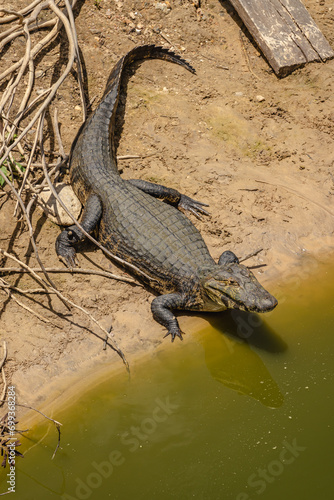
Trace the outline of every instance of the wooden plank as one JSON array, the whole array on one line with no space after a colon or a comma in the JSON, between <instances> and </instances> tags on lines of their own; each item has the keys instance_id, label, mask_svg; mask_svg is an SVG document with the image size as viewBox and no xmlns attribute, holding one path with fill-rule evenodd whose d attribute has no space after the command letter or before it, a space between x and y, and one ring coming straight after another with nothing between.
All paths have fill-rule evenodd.
<instances>
[{"instance_id":1,"label":"wooden plank","mask_svg":"<svg viewBox=\"0 0 334 500\"><path fill-rule=\"evenodd\" d=\"M313 61L325 61L334 57L334 52L303 4L298 0L230 0L244 23L277 75L284 76L297 67Z\"/></svg>"},{"instance_id":2,"label":"wooden plank","mask_svg":"<svg viewBox=\"0 0 334 500\"><path fill-rule=\"evenodd\" d=\"M334 57L334 52L313 19L308 12L303 3L299 1L297 2L293 0L280 0L285 9L289 12L296 24L310 44L318 54L321 60L325 61Z\"/></svg>"}]
</instances>

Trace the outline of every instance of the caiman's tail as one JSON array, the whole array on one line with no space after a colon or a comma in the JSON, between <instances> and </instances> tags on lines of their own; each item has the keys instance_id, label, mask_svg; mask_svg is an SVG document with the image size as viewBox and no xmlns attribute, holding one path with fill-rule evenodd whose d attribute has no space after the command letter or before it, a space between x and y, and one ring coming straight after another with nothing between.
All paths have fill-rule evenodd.
<instances>
[{"instance_id":1,"label":"caiman's tail","mask_svg":"<svg viewBox=\"0 0 334 500\"><path fill-rule=\"evenodd\" d=\"M120 92L118 92L122 74L125 68L133 63L133 62L146 59L160 59L169 61L182 66L192 73L196 72L194 68L185 60L174 52L160 46L152 45L144 45L142 46L138 46L129 51L127 54L120 59L113 69L108 79L104 95L108 94L113 89L115 89L115 83L117 86L117 94Z\"/></svg>"},{"instance_id":2,"label":"caiman's tail","mask_svg":"<svg viewBox=\"0 0 334 500\"><path fill-rule=\"evenodd\" d=\"M117 163L115 154L114 133L115 117L116 115L122 78L125 68L138 60L157 58L173 62L182 66L194 74L195 72L194 68L177 54L162 47L151 45L144 45L133 48L118 61L112 70L108 79L104 94L98 106L92 114L81 127L72 146L70 165L72 182L75 184L76 175L82 171L82 156L84 153L86 164L99 164L100 170L102 166L110 172L114 171L118 176Z\"/></svg>"}]
</instances>

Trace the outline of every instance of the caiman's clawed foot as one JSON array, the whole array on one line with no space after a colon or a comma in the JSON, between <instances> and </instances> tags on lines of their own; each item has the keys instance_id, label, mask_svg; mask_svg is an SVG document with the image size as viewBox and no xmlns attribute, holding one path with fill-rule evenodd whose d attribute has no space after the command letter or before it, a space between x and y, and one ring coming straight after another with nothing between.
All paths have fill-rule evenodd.
<instances>
[{"instance_id":1,"label":"caiman's clawed foot","mask_svg":"<svg viewBox=\"0 0 334 500\"><path fill-rule=\"evenodd\" d=\"M182 336L183 332L181 331L177 320L172 311L172 309L180 309L185 306L186 299L184 296L178 293L172 293L170 294L160 295L153 300L151 306L152 313L155 320L167 328L168 332L164 337L171 335L171 341L173 342L176 336L183 340Z\"/></svg>"},{"instance_id":2,"label":"caiman's clawed foot","mask_svg":"<svg viewBox=\"0 0 334 500\"><path fill-rule=\"evenodd\" d=\"M182 335L184 335L184 331L183 333L179 328L170 328L168 332L165 334L163 338L165 338L171 335L171 341L174 342L175 337L179 337L181 341L183 339Z\"/></svg>"},{"instance_id":3,"label":"caiman's clawed foot","mask_svg":"<svg viewBox=\"0 0 334 500\"><path fill-rule=\"evenodd\" d=\"M206 215L210 215L208 211L207 211L202 207L208 207L209 205L199 202L185 195L181 194L181 197L178 206L179 209L192 212L198 219L202 220L202 218L201 214Z\"/></svg>"},{"instance_id":4,"label":"caiman's clawed foot","mask_svg":"<svg viewBox=\"0 0 334 500\"><path fill-rule=\"evenodd\" d=\"M71 229L67 229L63 231L58 237L55 244L57 256L63 261L65 265L71 269L77 267L76 252L72 245L78 242L80 239L76 233Z\"/></svg>"},{"instance_id":5,"label":"caiman's clawed foot","mask_svg":"<svg viewBox=\"0 0 334 500\"><path fill-rule=\"evenodd\" d=\"M77 266L76 256L76 252L73 246L84 239L84 234L76 225L72 225L64 230L58 237L55 244L58 257L65 263L65 265L71 269ZM90 233L94 230L101 218L102 212L102 203L99 196L92 192L87 198L81 221L81 228L88 233Z\"/></svg>"}]
</instances>

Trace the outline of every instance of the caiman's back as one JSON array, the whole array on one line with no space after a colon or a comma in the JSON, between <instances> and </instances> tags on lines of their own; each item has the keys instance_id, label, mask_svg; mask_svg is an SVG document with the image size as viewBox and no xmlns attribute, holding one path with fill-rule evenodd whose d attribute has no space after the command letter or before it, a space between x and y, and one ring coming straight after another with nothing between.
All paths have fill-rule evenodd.
<instances>
[{"instance_id":1,"label":"caiman's back","mask_svg":"<svg viewBox=\"0 0 334 500\"><path fill-rule=\"evenodd\" d=\"M139 189L130 182L122 179L118 173L114 148L114 127L116 110L119 98L119 92L123 70L129 63L137 59L156 58L171 60L193 71L191 67L176 55L165 50L154 46L144 46L133 50L121 59L111 73L103 99L93 114L85 123L79 133L72 150L70 166L72 185L81 202L85 205L88 196L94 193L100 198L103 208L99 231L99 240L114 254L139 268L156 281L151 284L159 290L180 289L183 279L195 277L197 266L214 262L199 232L184 214L176 208L153 197Z\"/></svg>"},{"instance_id":2,"label":"caiman's back","mask_svg":"<svg viewBox=\"0 0 334 500\"><path fill-rule=\"evenodd\" d=\"M213 262L206 246L199 232L184 214L173 207L144 193L125 181L117 184L109 182L105 191L104 212L100 223L99 238L102 243L119 257L137 266L153 278L158 280L157 284L152 283L153 288L160 290L182 289L182 279L195 277L198 265L204 265Z\"/></svg>"}]
</instances>

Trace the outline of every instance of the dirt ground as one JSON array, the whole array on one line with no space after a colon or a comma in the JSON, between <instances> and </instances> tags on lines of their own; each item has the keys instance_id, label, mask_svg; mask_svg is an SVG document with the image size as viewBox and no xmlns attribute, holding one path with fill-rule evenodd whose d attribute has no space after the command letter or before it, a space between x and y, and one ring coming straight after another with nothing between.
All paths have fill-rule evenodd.
<instances>
[{"instance_id":1,"label":"dirt ground","mask_svg":"<svg viewBox=\"0 0 334 500\"><path fill-rule=\"evenodd\" d=\"M241 34L241 22L228 1L201 0L201 16L192 1L172 0L165 2L88 0L77 3L76 25L88 82L87 94L93 109L101 96L110 70L116 61L135 45L153 43L174 49L196 68L195 76L182 68L162 61L146 61L130 72L121 103L124 124L119 139L118 155L140 155L139 159L119 160L119 168L125 178L139 178L164 184L210 205L210 216L201 221L189 216L202 233L214 258L229 248L241 257L263 247L263 252L248 261L249 265L267 264L255 271L257 278L272 292L278 283L297 271L301 255L330 252L334 242L334 84L333 79L334 61L306 66L279 80L247 36ZM49 322L38 319L0 293L0 335L7 342L8 356L6 371L8 381L15 385L20 401L40 406L47 398L61 393L72 378L90 376L102 366L121 367L121 361L111 349L102 350L104 336L85 315L74 309L69 310L55 297L42 295L16 296L25 304L44 316ZM54 274L53 278L58 288L69 298L85 308L107 328L112 323L114 336L131 363L134 357L169 341L163 339L164 329L153 320L149 305L154 296L143 287L92 275ZM27 229L13 218L14 201L0 190L0 247L33 266L37 265L31 249ZM53 103L58 109L62 137L67 153L81 123L79 91L74 75L69 75ZM33 220L40 256L46 267L61 267L53 246L60 229L36 209ZM46 88L65 62L67 47L61 35L40 58L36 90ZM334 46L334 1L305 0L305 4L330 44ZM82 244L78 256L80 266L102 268L120 274L121 270L90 244ZM9 274L5 279L19 288L34 288L37 284L26 274ZM198 319L185 313L180 318L181 328L190 334ZM18 53L23 47L18 40L12 49ZM48 146L57 148L51 131ZM9 260L2 259L1 266L14 266ZM10 3L15 7L27 4L23 0ZM14 53L7 51L1 65Z\"/></svg>"}]
</instances>

